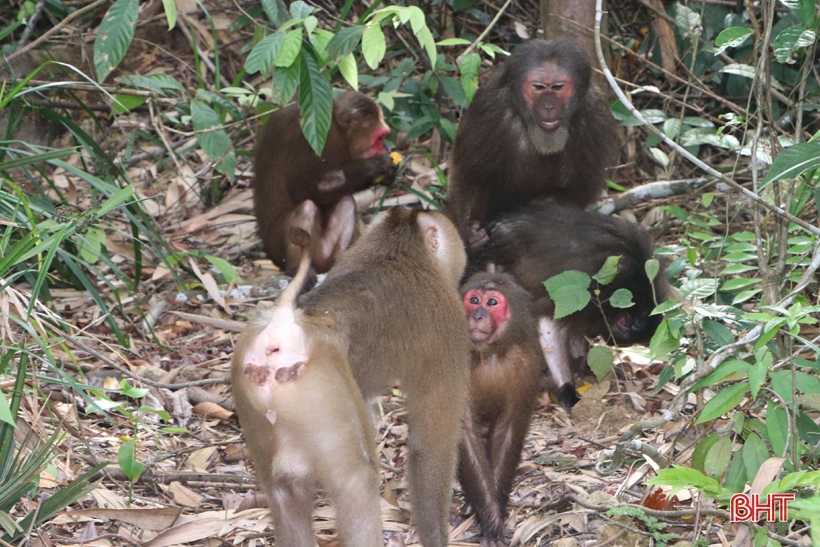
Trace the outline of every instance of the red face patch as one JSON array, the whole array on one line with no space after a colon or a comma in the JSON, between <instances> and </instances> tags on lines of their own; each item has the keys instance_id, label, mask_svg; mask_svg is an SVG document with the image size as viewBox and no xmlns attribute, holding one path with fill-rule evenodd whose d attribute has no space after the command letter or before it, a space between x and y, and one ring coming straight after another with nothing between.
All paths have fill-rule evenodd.
<instances>
[{"instance_id":1,"label":"red face patch","mask_svg":"<svg viewBox=\"0 0 820 547\"><path fill-rule=\"evenodd\" d=\"M574 94L574 83L569 73L553 62L547 62L529 71L524 79L522 93L533 114L543 130L547 132L555 131L560 125L561 120Z\"/></svg>"},{"instance_id":2,"label":"red face patch","mask_svg":"<svg viewBox=\"0 0 820 547\"><path fill-rule=\"evenodd\" d=\"M389 129L385 124L380 124L374 132L371 138L371 142L370 147L364 157L370 157L378 154L387 152L387 148L384 139L389 133Z\"/></svg>"},{"instance_id":3,"label":"red face patch","mask_svg":"<svg viewBox=\"0 0 820 547\"><path fill-rule=\"evenodd\" d=\"M492 343L498 340L503 333L509 314L506 299L500 291L492 290L472 289L465 295L463 303L469 326L470 335L473 342L481 342Z\"/></svg>"}]
</instances>

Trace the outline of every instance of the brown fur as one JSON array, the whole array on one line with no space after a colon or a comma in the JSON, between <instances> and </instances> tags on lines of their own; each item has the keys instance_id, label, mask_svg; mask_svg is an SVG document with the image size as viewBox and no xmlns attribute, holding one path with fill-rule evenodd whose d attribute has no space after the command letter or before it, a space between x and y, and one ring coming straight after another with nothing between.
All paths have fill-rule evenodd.
<instances>
[{"instance_id":1,"label":"brown fur","mask_svg":"<svg viewBox=\"0 0 820 547\"><path fill-rule=\"evenodd\" d=\"M350 244L355 232L355 206L350 195L381 180L388 182L394 177L396 168L381 138L388 132L379 106L366 95L350 91L334 101L332 122L321 157L316 156L303 134L299 122L300 112L295 104L274 112L260 136L255 149L254 178L254 207L259 233L268 256L279 266L291 271L295 269L300 253L298 245L290 244L287 238L291 227L301 228L311 235L311 261L315 271L324 272L331 267L340 253Z\"/></svg>"},{"instance_id":2,"label":"brown fur","mask_svg":"<svg viewBox=\"0 0 820 547\"><path fill-rule=\"evenodd\" d=\"M478 90L471 105L461 118L451 159L449 209L465 241L473 241L476 231L504 212L534 200L550 200L585 207L597 200L605 186L604 169L616 161L618 145L617 127L604 99L596 89L590 87L590 60L579 45L567 39L549 41L533 40L516 47L511 55ZM523 96L522 87L529 73L546 68L568 74L574 84L572 99L560 115L561 128L553 133L540 132L535 116L538 112ZM559 148L558 152L543 154L538 149Z\"/></svg>"},{"instance_id":3,"label":"brown fur","mask_svg":"<svg viewBox=\"0 0 820 547\"><path fill-rule=\"evenodd\" d=\"M472 289L500 291L506 299L509 315L502 336L493 343L473 343L471 373L471 418L466 426L465 438L460 446L458 475L466 501L475 509L482 533L481 546L500 547L509 544L509 535L506 528L507 505L532 414L536 407L541 371L546 368L538 339L537 327L531 309L531 297L511 275L499 273L478 273L471 277L461 288L462 297Z\"/></svg>"}]
</instances>

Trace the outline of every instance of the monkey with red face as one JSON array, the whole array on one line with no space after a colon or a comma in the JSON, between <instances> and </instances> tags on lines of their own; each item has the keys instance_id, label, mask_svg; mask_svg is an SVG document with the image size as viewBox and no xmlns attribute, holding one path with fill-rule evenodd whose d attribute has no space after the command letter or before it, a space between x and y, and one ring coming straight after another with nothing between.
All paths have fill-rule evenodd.
<instances>
[{"instance_id":1,"label":"monkey with red face","mask_svg":"<svg viewBox=\"0 0 820 547\"><path fill-rule=\"evenodd\" d=\"M334 101L331 124L321 157L317 156L304 137L299 123L300 113L295 104L273 112L255 147L254 177L252 184L254 191L254 207L258 228L266 253L275 264L293 274L299 262L300 248L288 241L290 228L299 228L310 234L311 265L316 272L327 272L339 256L350 244L356 232L354 193L378 182L389 183L397 171L383 140L390 131L384 121L380 107L370 98L360 93L349 91Z\"/></svg>"},{"instance_id":2,"label":"monkey with red face","mask_svg":"<svg viewBox=\"0 0 820 547\"><path fill-rule=\"evenodd\" d=\"M605 187L604 169L616 161L618 146L617 127L604 99L590 84L591 70L589 58L580 45L566 38L551 41L533 40L516 47L511 55L478 90L471 105L461 118L451 159L449 201L449 211L470 251L480 247L486 240L485 225L503 213L530 202L548 200L585 207L596 201Z\"/></svg>"},{"instance_id":3,"label":"monkey with red face","mask_svg":"<svg viewBox=\"0 0 820 547\"><path fill-rule=\"evenodd\" d=\"M499 273L480 273L471 277L461 288L472 346L471 375L471 412L465 428L465 437L460 446L458 475L466 500L475 510L481 530L481 546L486 547L501 547L509 544L509 534L506 528L507 504L531 417L540 391L540 376L545 367L543 354L539 344L537 326L531 310L531 297L510 274Z\"/></svg>"}]
</instances>

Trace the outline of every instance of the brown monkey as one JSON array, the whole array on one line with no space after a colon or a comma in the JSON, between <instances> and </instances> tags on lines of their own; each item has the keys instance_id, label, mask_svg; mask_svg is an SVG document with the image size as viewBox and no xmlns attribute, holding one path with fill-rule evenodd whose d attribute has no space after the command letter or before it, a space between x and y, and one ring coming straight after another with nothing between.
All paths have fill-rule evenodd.
<instances>
[{"instance_id":1,"label":"brown monkey","mask_svg":"<svg viewBox=\"0 0 820 547\"><path fill-rule=\"evenodd\" d=\"M489 239L471 261L470 271L484 270L490 265L514 275L533 296L542 347L553 381L559 386L558 399L567 408L577 401L571 371L584 370L589 347L585 337L603 336L607 341L623 345L648 342L662 319L659 315L649 315L657 303L666 299L668 283L662 270L651 284L644 270L645 262L653 257L651 237L645 229L627 220L554 203L530 204L500 217L488 227ZM620 256L617 275L612 283L598 287L593 279L591 289L600 289L598 300L602 303L603 313L592 301L583 309L557 321L551 320L556 309L543 284L545 280L569 270L580 270L591 276L597 273L609 256ZM608 300L616 290L623 288L632 292L633 307L621 309L610 306Z\"/></svg>"},{"instance_id":2,"label":"brown monkey","mask_svg":"<svg viewBox=\"0 0 820 547\"><path fill-rule=\"evenodd\" d=\"M448 537L447 515L451 498L450 484L456 468L457 450L468 402L470 343L457 286L467 258L455 227L440 213L393 209L376 217L363 236L342 255L322 285L298 298L293 320L269 327L256 337L266 341L247 343L263 347L271 356L285 350L294 354L295 364L305 361L304 367L283 366L285 379L298 384L315 359L347 363L364 397L369 398L398 383L405 393L409 431L408 475L415 523L424 547L445 547ZM359 433L357 411L350 410L346 416L355 418L353 427L337 421L325 428L327 404L299 406L302 422L296 433L314 439L330 452L350 436L345 457L331 463L317 463L324 474L348 472L354 447L365 438ZM368 522L369 509L359 502L363 495L336 496L351 516ZM302 513L304 494L290 499L301 510L284 515L291 524ZM336 405L355 396L349 388L343 394L328 396ZM307 343L319 339L325 345L316 350ZM356 543L343 535L340 527L340 535L349 547ZM263 423L264 414L257 411L255 421ZM315 388L309 381L304 389ZM316 390L324 391L316 380ZM363 459L367 449L359 449ZM258 469L266 462L257 462Z\"/></svg>"},{"instance_id":3,"label":"brown monkey","mask_svg":"<svg viewBox=\"0 0 820 547\"><path fill-rule=\"evenodd\" d=\"M591 68L589 58L580 45L568 39L557 39L551 41L533 40L516 47L510 56L478 90L471 105L460 119L451 161L449 200L450 212L470 250L479 247L486 239L485 224L504 212L535 200L550 200L585 207L597 200L605 187L604 168L615 163L618 147L617 127L604 99L596 89L590 87Z\"/></svg>"},{"instance_id":4,"label":"brown monkey","mask_svg":"<svg viewBox=\"0 0 820 547\"><path fill-rule=\"evenodd\" d=\"M274 112L262 132L255 149L254 178L254 207L259 232L267 255L278 266L292 272L297 265L300 254L299 248L288 242L289 229L296 226L311 234L311 264L317 272L325 272L332 266L339 254L349 246L355 231L355 203L351 194L377 182L389 182L395 176L396 168L383 141L389 130L384 121L380 107L370 98L360 93L349 91L334 101L331 124L321 158L316 155L303 135L299 121L300 112L295 104Z\"/></svg>"},{"instance_id":5,"label":"brown monkey","mask_svg":"<svg viewBox=\"0 0 820 547\"><path fill-rule=\"evenodd\" d=\"M531 418L540 389L539 378L544 367L544 359L539 342L537 326L531 310L531 297L511 275L502 273L476 273L462 287L463 302L473 343L471 373L471 413L466 426L465 437L460 446L458 475L466 500L475 510L482 534L481 545L485 547L500 547L510 544L505 524L507 505Z\"/></svg>"},{"instance_id":6,"label":"brown monkey","mask_svg":"<svg viewBox=\"0 0 820 547\"><path fill-rule=\"evenodd\" d=\"M275 309L263 313L243 330L232 358L232 382L237 411L262 489L267 496L273 519L276 545L284 547L312 547L315 543L311 517L318 487L324 489L336 508L338 536L343 547L382 547L378 470L372 421L346 360L346 339L334 329L332 320L306 320L302 311L295 307L296 298L305 283L310 263L310 244L305 231L293 229L291 241L304 249L297 276L281 296Z\"/></svg>"}]
</instances>

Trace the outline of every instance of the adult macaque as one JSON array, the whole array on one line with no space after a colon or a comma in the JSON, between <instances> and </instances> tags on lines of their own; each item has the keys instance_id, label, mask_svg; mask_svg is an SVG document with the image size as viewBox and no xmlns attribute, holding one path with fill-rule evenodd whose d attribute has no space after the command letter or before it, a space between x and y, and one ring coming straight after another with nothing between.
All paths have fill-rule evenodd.
<instances>
[{"instance_id":1,"label":"adult macaque","mask_svg":"<svg viewBox=\"0 0 820 547\"><path fill-rule=\"evenodd\" d=\"M346 360L346 343L341 332L334 331L332 321L311 321L295 306L297 297L305 282L310 264L310 244L306 232L293 228L292 243L304 249L297 275L281 296L275 309L263 313L243 330L232 358L232 383L237 412L261 487L267 498L273 519L276 545L284 547L314 547L312 515L318 487L322 488L334 504L337 515L337 533L343 547L383 547L379 501L379 480L372 421Z\"/></svg>"},{"instance_id":2,"label":"adult macaque","mask_svg":"<svg viewBox=\"0 0 820 547\"><path fill-rule=\"evenodd\" d=\"M325 272L333 265L339 254L349 246L355 231L355 202L350 195L376 182L390 182L397 171L383 140L390 131L384 121L380 107L370 98L360 93L350 91L339 97L333 104L332 121L321 157L317 156L306 140L300 127L298 107L292 105L274 112L262 132L255 149L254 178L254 207L259 233L268 256L278 266L292 273L299 262L300 249L288 241L290 227L301 228L311 235L311 263L316 272Z\"/></svg>"},{"instance_id":3,"label":"adult macaque","mask_svg":"<svg viewBox=\"0 0 820 547\"><path fill-rule=\"evenodd\" d=\"M362 237L341 256L322 285L299 298L291 320L267 325L246 345L272 361L282 353L293 354L292 364L281 364L273 376L318 392L289 411L298 415L299 423L283 445L291 471L320 477L358 472L364 475L362 464L353 455L367 461L370 448L359 445L367 440L359 432L361 406L353 402L345 412L351 426L335 420L327 426L328 412L342 412L323 403L312 404L312 397L324 397L329 371L311 382L305 376L315 362L341 363L350 369L364 398L371 398L397 383L405 393L409 436L408 475L415 524L424 547L445 547L448 537L447 517L451 498L450 485L456 466L457 450L468 402L470 343L457 286L467 258L455 227L440 213L393 209L376 217ZM309 527L304 522L306 492L302 488L290 498L284 524L276 522L274 527L297 528L287 536L299 540L282 546L303 545ZM290 438L295 435L314 440L322 449L334 454L335 460L315 464L321 470L308 474L307 467L289 456L302 442ZM343 505L352 522L359 519L372 529L372 508L367 497L358 492L350 497L336 494L337 511ZM348 547L371 544L360 542L352 529L339 529L340 540ZM328 396L331 403L341 408L344 401L357 398L350 388L340 387L342 393ZM278 471L276 455L271 463L257 460L256 468L268 467ZM255 423L265 423L266 411L255 410ZM234 368L248 368L248 359L236 358ZM250 377L264 376L251 370ZM276 490L269 496L276 500Z\"/></svg>"},{"instance_id":4,"label":"adult macaque","mask_svg":"<svg viewBox=\"0 0 820 547\"><path fill-rule=\"evenodd\" d=\"M584 337L602 336L608 341L623 345L648 342L662 319L659 315L649 316L657 301L664 301L668 288L665 274L660 272L651 284L645 272L645 262L653 257L651 237L645 229L627 220L554 203L528 205L501 217L488 229L489 239L471 261L471 271L480 271L492 267L513 274L533 297L541 343L549 370L558 388L557 398L567 409L578 400L571 372L585 369L589 346ZM597 287L601 292L597 299L603 303L603 314L593 301L583 309L556 321L551 320L556 309L543 284L545 280L569 270L580 270L591 276L596 274L609 256L620 256L617 274L610 284ZM607 302L613 293L621 288L630 290L634 306L624 309L614 308Z\"/></svg>"},{"instance_id":5,"label":"adult macaque","mask_svg":"<svg viewBox=\"0 0 820 547\"><path fill-rule=\"evenodd\" d=\"M544 368L544 359L539 342L537 326L531 310L531 297L510 274L499 273L476 273L464 284L461 291L473 346L471 372L471 410L459 454L458 476L466 500L475 510L482 534L481 547L501 547L509 544L509 535L505 524L509 496L520 459L523 445L540 390L539 379Z\"/></svg>"},{"instance_id":6,"label":"adult macaque","mask_svg":"<svg viewBox=\"0 0 820 547\"><path fill-rule=\"evenodd\" d=\"M485 224L505 212L535 200L549 200L585 207L597 200L605 186L604 169L615 162L618 149L616 124L603 98L590 84L591 70L589 58L580 45L565 38L550 41L533 40L516 47L510 56L478 90L471 105L461 118L451 159L449 201L450 212L471 251L486 241Z\"/></svg>"}]
</instances>

